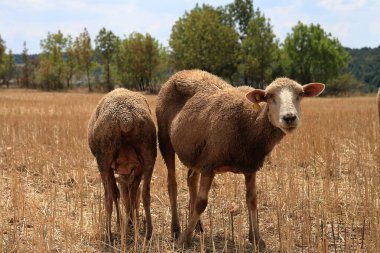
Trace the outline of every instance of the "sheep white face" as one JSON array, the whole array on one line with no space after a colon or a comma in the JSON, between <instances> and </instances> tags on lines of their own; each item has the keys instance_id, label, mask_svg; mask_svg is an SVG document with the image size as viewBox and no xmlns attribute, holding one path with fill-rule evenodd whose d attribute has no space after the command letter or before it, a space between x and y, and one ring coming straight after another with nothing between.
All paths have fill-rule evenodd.
<instances>
[{"instance_id":1,"label":"sheep white face","mask_svg":"<svg viewBox=\"0 0 380 253\"><path fill-rule=\"evenodd\" d=\"M303 94L302 87L299 92L289 88L282 88L277 92L273 94L268 94L266 101L269 107L269 111L268 116L271 123L275 126L281 129L284 133L289 133L296 129L300 121L300 101Z\"/></svg>"},{"instance_id":2,"label":"sheep white face","mask_svg":"<svg viewBox=\"0 0 380 253\"><path fill-rule=\"evenodd\" d=\"M298 126L300 122L300 102L302 97L318 96L324 89L324 84L317 83L313 83L302 86L292 80L285 78L280 78L275 80L272 84L268 86L266 90L255 89L247 94L247 97L252 103L267 102L269 110L268 111L268 116L271 123L282 130L286 134L294 131Z\"/></svg>"}]
</instances>

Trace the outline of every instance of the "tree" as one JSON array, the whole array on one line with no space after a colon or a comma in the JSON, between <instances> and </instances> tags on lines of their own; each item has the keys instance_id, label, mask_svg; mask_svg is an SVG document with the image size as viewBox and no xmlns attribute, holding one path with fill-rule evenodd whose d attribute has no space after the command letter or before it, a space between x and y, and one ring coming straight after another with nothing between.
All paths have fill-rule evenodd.
<instances>
[{"instance_id":1,"label":"tree","mask_svg":"<svg viewBox=\"0 0 380 253\"><path fill-rule=\"evenodd\" d=\"M28 49L26 46L26 42L24 41L23 45L22 58L23 64L22 68L21 81L21 85L24 87L29 88L30 84L30 77L31 65L28 53Z\"/></svg>"},{"instance_id":2,"label":"tree","mask_svg":"<svg viewBox=\"0 0 380 253\"><path fill-rule=\"evenodd\" d=\"M86 28L84 28L84 30L75 41L75 52L78 60L79 66L79 68L85 71L86 72L87 82L88 88L90 92L92 91L92 87L90 83L90 71L93 65L94 50L93 49L91 43L91 38Z\"/></svg>"},{"instance_id":3,"label":"tree","mask_svg":"<svg viewBox=\"0 0 380 253\"><path fill-rule=\"evenodd\" d=\"M103 64L105 69L106 79L106 89L109 91L113 89L113 86L111 76L111 70L110 66L117 50L119 38L115 35L114 35L112 31L108 31L104 28L102 28L97 36L95 40L96 46L96 50L100 55Z\"/></svg>"},{"instance_id":4,"label":"tree","mask_svg":"<svg viewBox=\"0 0 380 253\"><path fill-rule=\"evenodd\" d=\"M169 43L172 50L171 55L174 66L177 70L184 69L191 69L196 68L208 71L223 77L231 77L236 69L236 58L239 45L238 40L239 35L232 27L226 24L223 19L224 15L221 11L209 6L205 5L201 7L197 5L190 13L186 13L174 24L170 38Z\"/></svg>"},{"instance_id":5,"label":"tree","mask_svg":"<svg viewBox=\"0 0 380 253\"><path fill-rule=\"evenodd\" d=\"M330 81L328 81L328 85L326 87L326 91L323 93L330 95L346 95L356 93L364 92L368 92L368 87L362 82L358 80L355 76L350 73L345 73Z\"/></svg>"},{"instance_id":6,"label":"tree","mask_svg":"<svg viewBox=\"0 0 380 253\"><path fill-rule=\"evenodd\" d=\"M227 15L228 15L230 20L235 23L235 25L239 31L240 39L242 42L244 40L248 33L248 28L249 24L253 18L254 14L254 11L253 4L252 0L236 0L232 3L227 5L226 8Z\"/></svg>"},{"instance_id":7,"label":"tree","mask_svg":"<svg viewBox=\"0 0 380 253\"><path fill-rule=\"evenodd\" d=\"M5 53L6 48L5 43L5 42L2 38L0 34L0 65L2 64L4 55Z\"/></svg>"},{"instance_id":8,"label":"tree","mask_svg":"<svg viewBox=\"0 0 380 253\"><path fill-rule=\"evenodd\" d=\"M242 43L241 50L239 56L239 71L243 77L245 84L260 84L267 83L272 76L272 68L277 56L278 46L278 42L275 38L272 28L269 22L259 10L256 10L253 17L250 21L246 30L246 35Z\"/></svg>"},{"instance_id":9,"label":"tree","mask_svg":"<svg viewBox=\"0 0 380 253\"><path fill-rule=\"evenodd\" d=\"M76 70L77 70L78 66L76 55L72 38L69 34L66 38L66 42L64 48L64 74L67 88L70 88L71 86L72 79Z\"/></svg>"},{"instance_id":10,"label":"tree","mask_svg":"<svg viewBox=\"0 0 380 253\"><path fill-rule=\"evenodd\" d=\"M152 81L154 72L159 62L159 43L149 34L144 35L139 33L132 33L129 37L123 40L120 45L120 49L118 51L118 58L117 63L119 76L123 84L127 86L143 90L149 87Z\"/></svg>"},{"instance_id":11,"label":"tree","mask_svg":"<svg viewBox=\"0 0 380 253\"><path fill-rule=\"evenodd\" d=\"M63 51L67 44L67 38L59 31L55 34L48 33L47 39L41 40L40 44L43 51L42 56L41 67L45 68L40 71L41 75L41 83L44 89L63 89L63 82L62 80L64 72L64 55Z\"/></svg>"},{"instance_id":12,"label":"tree","mask_svg":"<svg viewBox=\"0 0 380 253\"><path fill-rule=\"evenodd\" d=\"M157 66L155 69L154 74L154 78L155 83L163 83L172 75L174 71L170 61L170 52L168 48L161 45L159 45L158 52L159 58Z\"/></svg>"},{"instance_id":13,"label":"tree","mask_svg":"<svg viewBox=\"0 0 380 253\"><path fill-rule=\"evenodd\" d=\"M11 49L10 51L9 49L8 54L7 53L4 57L3 67L1 72L2 72L3 81L6 85L8 89L10 80L14 77L15 69L16 69L15 65L15 61L14 56Z\"/></svg>"},{"instance_id":14,"label":"tree","mask_svg":"<svg viewBox=\"0 0 380 253\"><path fill-rule=\"evenodd\" d=\"M332 38L331 34L324 31L319 24L316 25L312 24L308 26L300 22L296 26L292 28L292 33L288 34L284 43L284 49L288 59L286 69L288 75L302 83L307 83L315 81L321 82L325 82L338 76L340 70L346 66L349 59L349 56L347 52L336 38Z\"/></svg>"},{"instance_id":15,"label":"tree","mask_svg":"<svg viewBox=\"0 0 380 253\"><path fill-rule=\"evenodd\" d=\"M352 73L358 79L368 84L370 91L376 92L380 85L380 46L374 48L370 48L366 47L359 49L346 49L350 54L351 58L348 67L348 71Z\"/></svg>"},{"instance_id":16,"label":"tree","mask_svg":"<svg viewBox=\"0 0 380 253\"><path fill-rule=\"evenodd\" d=\"M146 64L146 84L148 87L151 83L153 75L153 73L159 62L159 45L158 41L153 38L148 32L145 36L144 47L144 53L145 57L144 57Z\"/></svg>"}]
</instances>

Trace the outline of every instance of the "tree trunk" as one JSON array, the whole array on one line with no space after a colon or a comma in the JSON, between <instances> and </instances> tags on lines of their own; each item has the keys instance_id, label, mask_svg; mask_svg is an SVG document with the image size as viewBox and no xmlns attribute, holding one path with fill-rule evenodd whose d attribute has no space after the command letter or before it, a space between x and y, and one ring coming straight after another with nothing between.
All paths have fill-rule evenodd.
<instances>
[{"instance_id":1,"label":"tree trunk","mask_svg":"<svg viewBox=\"0 0 380 253\"><path fill-rule=\"evenodd\" d=\"M108 61L106 64L106 82L107 90L110 91L114 88L112 86L111 83L110 69L110 65Z\"/></svg>"},{"instance_id":2,"label":"tree trunk","mask_svg":"<svg viewBox=\"0 0 380 253\"><path fill-rule=\"evenodd\" d=\"M86 66L86 71L87 79L87 83L89 91L90 92L92 92L92 86L90 84L89 70L89 66Z\"/></svg>"}]
</instances>

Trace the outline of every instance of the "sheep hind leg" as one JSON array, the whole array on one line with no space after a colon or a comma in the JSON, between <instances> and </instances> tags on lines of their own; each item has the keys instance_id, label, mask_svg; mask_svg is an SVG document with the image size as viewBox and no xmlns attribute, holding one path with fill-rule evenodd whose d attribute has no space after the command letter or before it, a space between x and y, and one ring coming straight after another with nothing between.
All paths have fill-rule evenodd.
<instances>
[{"instance_id":1,"label":"sheep hind leg","mask_svg":"<svg viewBox=\"0 0 380 253\"><path fill-rule=\"evenodd\" d=\"M245 174L246 194L246 201L248 210L249 226L249 240L256 246L254 247L258 247L259 252L260 252L264 251L266 247L265 243L261 237L259 231L258 225L257 206L257 201L256 178L256 173L251 173L253 174Z\"/></svg>"},{"instance_id":2,"label":"sheep hind leg","mask_svg":"<svg viewBox=\"0 0 380 253\"><path fill-rule=\"evenodd\" d=\"M150 186L153 168L148 169L150 170L145 170L144 172L144 176L142 194L142 200L146 218L146 233L145 238L150 239L152 235L153 229L151 214L151 203ZM139 198L139 187L137 190L137 198ZM138 205L138 201L134 204ZM139 207L137 206L136 206L137 209Z\"/></svg>"},{"instance_id":3,"label":"sheep hind leg","mask_svg":"<svg viewBox=\"0 0 380 253\"><path fill-rule=\"evenodd\" d=\"M179 221L179 217L177 207L177 185L175 167L175 154L170 144L168 144L165 150L161 148L161 152L163 156L165 163L166 164L168 173L167 178L167 184L170 202L171 208L172 219L171 224L171 231L172 235L176 240L179 236L181 231L181 229Z\"/></svg>"},{"instance_id":4,"label":"sheep hind leg","mask_svg":"<svg viewBox=\"0 0 380 253\"><path fill-rule=\"evenodd\" d=\"M199 184L199 179L200 173L194 170L190 169L188 171L187 179L187 183L188 185L190 198L189 203L189 211L190 217L194 211L196 198L197 196ZM203 232L204 230L201 220L199 220L196 225L195 230L198 232Z\"/></svg>"},{"instance_id":5,"label":"sheep hind leg","mask_svg":"<svg viewBox=\"0 0 380 253\"><path fill-rule=\"evenodd\" d=\"M136 205L138 196L139 189L139 185L141 180L141 176L137 176L139 177L134 178L129 190L130 190L129 197L129 214L128 212L129 220L129 226L130 224L132 228L137 228L138 210Z\"/></svg>"},{"instance_id":6,"label":"sheep hind leg","mask_svg":"<svg viewBox=\"0 0 380 253\"><path fill-rule=\"evenodd\" d=\"M113 203L113 197L114 187L113 183L116 184L113 172L112 170L107 170L109 171L104 171L100 173L101 175L102 181L104 188L105 193L104 196L104 203L106 211L106 238L110 243L112 240L111 223L112 219Z\"/></svg>"},{"instance_id":7,"label":"sheep hind leg","mask_svg":"<svg viewBox=\"0 0 380 253\"><path fill-rule=\"evenodd\" d=\"M119 230L120 230L120 207L119 203L120 197L120 192L118 187L116 183L116 181L114 185L113 184L112 194L113 200L116 208L116 212L117 218L116 223Z\"/></svg>"},{"instance_id":8,"label":"sheep hind leg","mask_svg":"<svg viewBox=\"0 0 380 253\"><path fill-rule=\"evenodd\" d=\"M208 202L208 194L212 184L213 179L215 174L213 173L203 173L201 174L199 190L196 198L194 211L192 213L187 227L180 236L179 240L178 241L179 246L186 245L184 246L189 246L191 241L192 235L193 232L199 220L202 213L203 213L207 206Z\"/></svg>"}]
</instances>

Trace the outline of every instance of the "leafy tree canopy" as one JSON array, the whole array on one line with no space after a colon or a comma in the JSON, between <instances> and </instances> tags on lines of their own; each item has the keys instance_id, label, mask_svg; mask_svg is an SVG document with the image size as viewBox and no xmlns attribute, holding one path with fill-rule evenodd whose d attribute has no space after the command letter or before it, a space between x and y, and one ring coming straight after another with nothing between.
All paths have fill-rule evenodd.
<instances>
[{"instance_id":1,"label":"leafy tree canopy","mask_svg":"<svg viewBox=\"0 0 380 253\"><path fill-rule=\"evenodd\" d=\"M177 70L186 69L192 69L196 68L208 71L217 75L224 77L231 77L235 70L237 51L239 47L238 38L239 36L232 26L226 25L223 19L223 12L207 5L197 6L194 9L186 13L174 24L170 38L169 43L172 50L171 55L174 66Z\"/></svg>"},{"instance_id":2,"label":"leafy tree canopy","mask_svg":"<svg viewBox=\"0 0 380 253\"><path fill-rule=\"evenodd\" d=\"M286 59L285 63L288 75L302 83L306 83L314 81L325 82L338 76L340 70L346 66L350 56L337 39L332 37L330 33L326 33L320 26L319 24L316 25L312 24L308 26L298 21L298 24L292 29L292 33L288 34L285 40L283 49L285 50L286 55Z\"/></svg>"},{"instance_id":3,"label":"leafy tree canopy","mask_svg":"<svg viewBox=\"0 0 380 253\"><path fill-rule=\"evenodd\" d=\"M245 38L242 42L241 50L239 56L239 71L243 77L245 84L259 84L268 83L272 76L272 68L278 54L278 42L276 39L268 19L258 10L256 10L248 25Z\"/></svg>"},{"instance_id":4,"label":"leafy tree canopy","mask_svg":"<svg viewBox=\"0 0 380 253\"><path fill-rule=\"evenodd\" d=\"M100 56L105 68L105 73L106 79L105 77L106 89L109 91L113 89L113 85L111 79L111 70L110 66L118 47L120 41L118 37L111 31L109 31L104 28L102 28L99 32L95 39L96 49Z\"/></svg>"},{"instance_id":5,"label":"leafy tree canopy","mask_svg":"<svg viewBox=\"0 0 380 253\"><path fill-rule=\"evenodd\" d=\"M372 49L371 48L351 49L347 49L351 56L351 59L348 65L348 71L354 75L357 78L363 82L368 83L370 91L376 91L379 86L380 88L380 46Z\"/></svg>"},{"instance_id":6,"label":"leafy tree canopy","mask_svg":"<svg viewBox=\"0 0 380 253\"><path fill-rule=\"evenodd\" d=\"M139 33L132 33L128 38L124 39L120 45L121 47L118 53L118 58L117 63L119 75L121 80L124 85L142 90L151 85L154 71L159 62L159 42L149 34L144 35Z\"/></svg>"}]
</instances>

